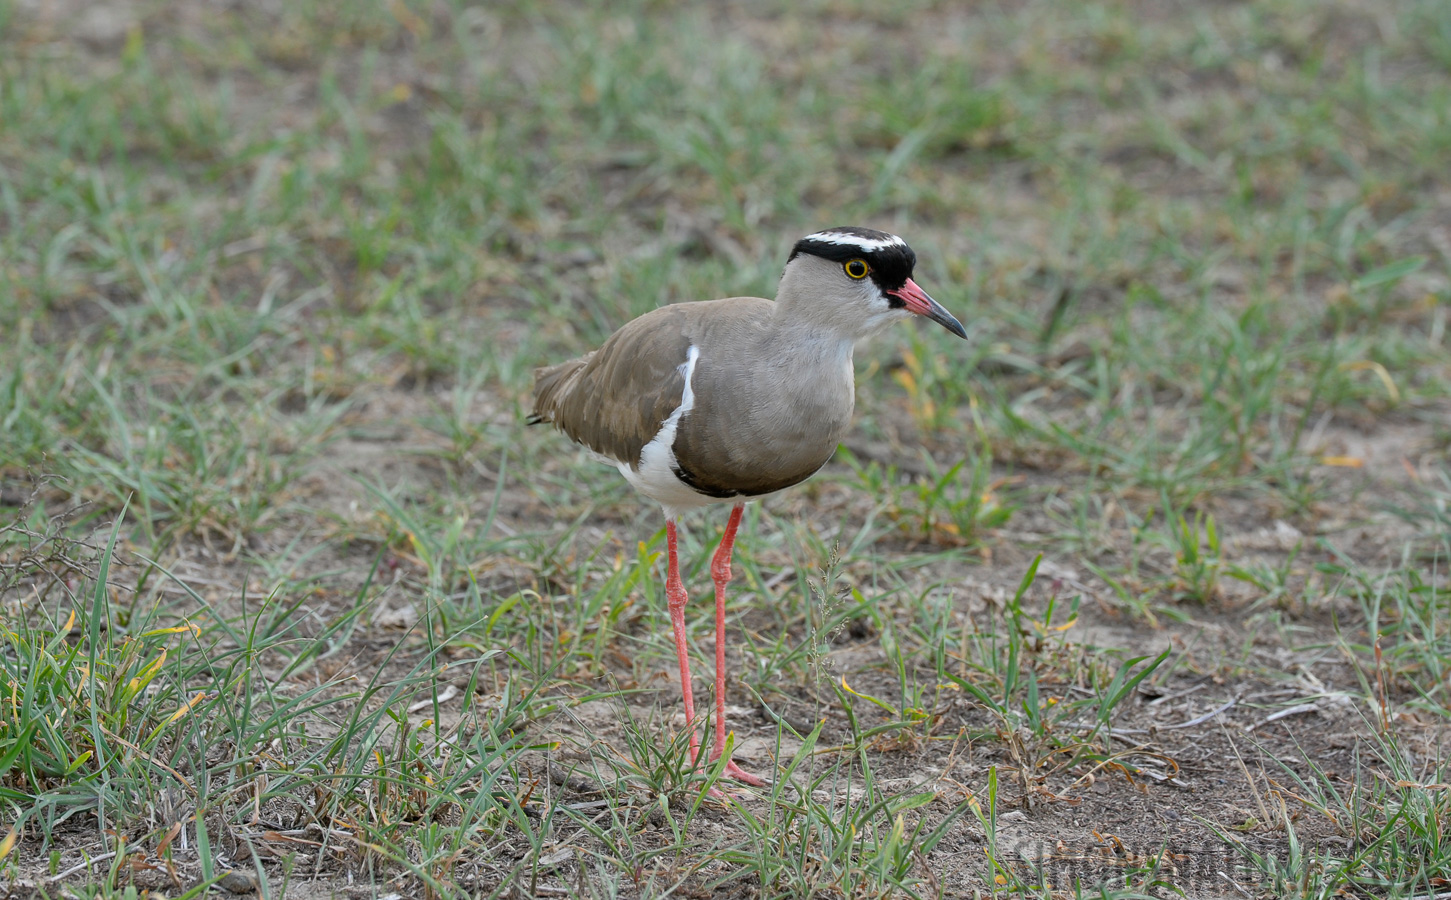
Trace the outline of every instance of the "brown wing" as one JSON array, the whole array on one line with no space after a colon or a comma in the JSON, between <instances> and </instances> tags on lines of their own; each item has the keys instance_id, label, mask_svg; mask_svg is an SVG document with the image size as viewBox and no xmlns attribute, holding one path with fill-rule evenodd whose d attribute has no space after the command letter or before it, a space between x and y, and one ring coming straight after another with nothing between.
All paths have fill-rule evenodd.
<instances>
[{"instance_id":1,"label":"brown wing","mask_svg":"<svg viewBox=\"0 0 1451 900\"><path fill-rule=\"evenodd\" d=\"M631 321L612 335L600 349L575 360L536 370L534 417L552 423L573 440L609 458L637 467L642 448L657 435L663 422L681 403L685 379L679 367L685 362L691 341L684 304L660 308Z\"/></svg>"}]
</instances>

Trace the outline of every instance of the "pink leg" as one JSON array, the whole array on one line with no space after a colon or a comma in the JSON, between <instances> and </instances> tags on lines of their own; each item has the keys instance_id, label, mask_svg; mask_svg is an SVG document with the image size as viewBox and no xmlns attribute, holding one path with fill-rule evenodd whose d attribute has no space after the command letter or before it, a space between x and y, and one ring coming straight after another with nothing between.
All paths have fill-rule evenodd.
<instances>
[{"instance_id":1,"label":"pink leg","mask_svg":"<svg viewBox=\"0 0 1451 900\"><path fill-rule=\"evenodd\" d=\"M712 560L711 572L716 594L716 689L715 743L711 759L716 760L724 753L726 741L725 704L726 663L725 656L725 589L732 576L731 565L735 535L743 513L743 504L738 504L733 507L720 544ZM762 786L768 783L761 778L742 769L729 759L724 770L724 775L751 785Z\"/></svg>"},{"instance_id":2,"label":"pink leg","mask_svg":"<svg viewBox=\"0 0 1451 900\"><path fill-rule=\"evenodd\" d=\"M694 727L694 713L691 677L688 661L684 612L687 596L679 575L677 551L676 521L670 517L666 522L668 557L666 592L680 669L682 691L687 728L690 733L691 760L696 761L700 758L699 738Z\"/></svg>"}]
</instances>

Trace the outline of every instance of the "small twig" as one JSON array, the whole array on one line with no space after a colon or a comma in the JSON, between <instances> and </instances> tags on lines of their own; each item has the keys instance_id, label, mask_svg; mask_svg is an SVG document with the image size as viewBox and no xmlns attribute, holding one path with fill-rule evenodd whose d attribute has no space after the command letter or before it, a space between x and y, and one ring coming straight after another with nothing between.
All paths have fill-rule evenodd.
<instances>
[{"instance_id":1,"label":"small twig","mask_svg":"<svg viewBox=\"0 0 1451 900\"><path fill-rule=\"evenodd\" d=\"M1253 900L1253 895L1235 882L1225 873L1223 871L1216 873L1227 882L1240 894Z\"/></svg>"},{"instance_id":2,"label":"small twig","mask_svg":"<svg viewBox=\"0 0 1451 900\"><path fill-rule=\"evenodd\" d=\"M72 875L87 869L93 864L104 861L116 856L116 851L109 851L109 852L93 857L85 861L55 875L49 877L46 882L52 884L56 883Z\"/></svg>"},{"instance_id":3,"label":"small twig","mask_svg":"<svg viewBox=\"0 0 1451 900\"><path fill-rule=\"evenodd\" d=\"M1317 703L1302 704L1281 710L1271 715L1263 721L1255 725L1245 728L1246 732L1251 732L1265 725L1289 716L1310 712L1318 712L1320 708L1318 704Z\"/></svg>"},{"instance_id":4,"label":"small twig","mask_svg":"<svg viewBox=\"0 0 1451 900\"><path fill-rule=\"evenodd\" d=\"M1195 726L1203 723L1213 718L1223 712L1235 706L1238 702L1238 698L1233 698L1219 707L1207 713L1189 721L1174 725L1160 726L1165 730L1181 729Z\"/></svg>"},{"instance_id":5,"label":"small twig","mask_svg":"<svg viewBox=\"0 0 1451 900\"><path fill-rule=\"evenodd\" d=\"M151 755L134 743L113 733L104 726L100 726L102 731L111 739L116 741L135 752L139 757L170 774L191 794L193 798L197 797L197 791L186 777L176 769Z\"/></svg>"},{"instance_id":6,"label":"small twig","mask_svg":"<svg viewBox=\"0 0 1451 900\"><path fill-rule=\"evenodd\" d=\"M1221 723L1222 732L1229 743L1237 763L1246 780L1251 796L1259 809L1261 821L1265 823L1270 823L1270 815L1258 791L1258 786L1248 769L1228 729L1223 727L1223 723Z\"/></svg>"}]
</instances>

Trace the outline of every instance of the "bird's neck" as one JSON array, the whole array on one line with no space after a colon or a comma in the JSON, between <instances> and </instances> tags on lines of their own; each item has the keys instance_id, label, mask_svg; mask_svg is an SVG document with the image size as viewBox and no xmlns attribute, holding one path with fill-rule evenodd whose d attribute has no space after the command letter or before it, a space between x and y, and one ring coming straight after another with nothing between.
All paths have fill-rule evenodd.
<instances>
[{"instance_id":1,"label":"bird's neck","mask_svg":"<svg viewBox=\"0 0 1451 900\"><path fill-rule=\"evenodd\" d=\"M845 285L838 266L816 258L802 257L789 264L781 279L775 302L775 326L801 338L852 343L871 336L892 319L873 310L875 286ZM888 307L883 303L881 313L889 312Z\"/></svg>"},{"instance_id":2,"label":"bird's neck","mask_svg":"<svg viewBox=\"0 0 1451 900\"><path fill-rule=\"evenodd\" d=\"M850 366L858 335L842 332L836 323L820 321L812 318L792 316L789 310L778 310L776 318L775 341L779 342L779 352L788 358L808 359L818 363L824 361L843 363Z\"/></svg>"}]
</instances>

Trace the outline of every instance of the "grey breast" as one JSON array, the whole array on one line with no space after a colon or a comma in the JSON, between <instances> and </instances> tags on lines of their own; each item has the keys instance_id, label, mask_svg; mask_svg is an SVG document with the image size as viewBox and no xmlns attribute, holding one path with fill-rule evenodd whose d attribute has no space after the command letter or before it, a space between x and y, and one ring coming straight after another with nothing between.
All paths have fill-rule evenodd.
<instances>
[{"instance_id":1,"label":"grey breast","mask_svg":"<svg viewBox=\"0 0 1451 900\"><path fill-rule=\"evenodd\" d=\"M704 495L723 498L769 494L805 480L827 462L849 426L853 401L849 352L845 359L822 352L826 347L800 343L801 334L783 327L774 316L774 303L756 298L731 298L702 317L694 344L701 349L692 380L695 406L680 422L673 447L680 479ZM839 354L838 343L829 348Z\"/></svg>"}]
</instances>

